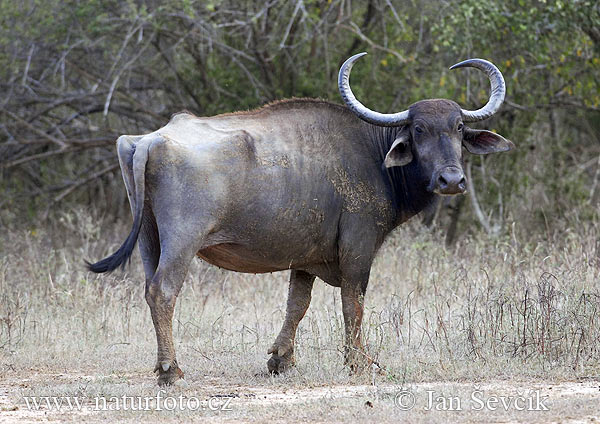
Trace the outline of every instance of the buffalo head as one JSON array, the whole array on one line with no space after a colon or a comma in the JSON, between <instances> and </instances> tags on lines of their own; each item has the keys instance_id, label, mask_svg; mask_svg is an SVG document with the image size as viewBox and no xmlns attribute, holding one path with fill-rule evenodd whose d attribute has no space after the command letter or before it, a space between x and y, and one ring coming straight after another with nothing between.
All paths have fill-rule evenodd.
<instances>
[{"instance_id":1,"label":"buffalo head","mask_svg":"<svg viewBox=\"0 0 600 424\"><path fill-rule=\"evenodd\" d=\"M499 135L489 131L467 128L464 123L482 120L492 116L500 107L505 97L505 84L501 72L490 62L480 59L470 59L454 65L450 69L461 67L474 67L485 72L491 81L491 95L486 105L477 111L462 110L457 103L444 99L433 99L416 102L404 111L392 114L385 114L370 110L359 102L353 94L349 85L350 71L355 61L367 53L360 53L349 58L341 67L338 80L340 92L347 106L360 118L372 124L380 126L401 126L402 128L389 149L384 161L386 167L403 166L417 160L422 174L429 178L427 189L432 192L444 195L460 194L466 192L466 182L462 164L462 145L471 153L482 154L507 151L515 147L513 143Z\"/></svg>"}]
</instances>

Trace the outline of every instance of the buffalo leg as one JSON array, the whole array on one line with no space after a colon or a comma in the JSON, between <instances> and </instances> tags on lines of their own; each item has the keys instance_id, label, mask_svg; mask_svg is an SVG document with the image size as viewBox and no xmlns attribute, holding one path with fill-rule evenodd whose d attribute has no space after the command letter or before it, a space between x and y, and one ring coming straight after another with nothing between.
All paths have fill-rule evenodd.
<instances>
[{"instance_id":1,"label":"buffalo leg","mask_svg":"<svg viewBox=\"0 0 600 424\"><path fill-rule=\"evenodd\" d=\"M193 255L186 255L182 254L173 257L167 254L168 250L163 249L157 270L153 277L147 281L146 286L145 298L150 308L157 339L158 350L157 361L154 371L158 373L158 385L169 385L183 377L183 373L179 367L176 358L172 334L172 320L175 303Z\"/></svg>"},{"instance_id":2,"label":"buffalo leg","mask_svg":"<svg viewBox=\"0 0 600 424\"><path fill-rule=\"evenodd\" d=\"M363 347L361 337L361 327L364 309L364 299L368 284L372 260L380 241L375 236L376 228L371 227L358 220L356 216L348 216L341 223L342 227L348 229L340 234L339 247L340 284L341 292L342 309L345 327L345 363L353 372L357 372L374 362L366 354Z\"/></svg>"},{"instance_id":3,"label":"buffalo leg","mask_svg":"<svg viewBox=\"0 0 600 424\"><path fill-rule=\"evenodd\" d=\"M291 272L287 304L286 316L281 331L273 344L267 353L272 355L267 364L269 372L276 374L283 371L291 366L295 365L294 350L294 342L298 325L308 309L311 299L311 293L315 276L303 271L293 270Z\"/></svg>"},{"instance_id":4,"label":"buffalo leg","mask_svg":"<svg viewBox=\"0 0 600 424\"><path fill-rule=\"evenodd\" d=\"M373 361L365 354L361 339L361 326L363 317L364 305L364 297L367 284L367 280L360 282L342 279L341 286L341 294L342 306L345 328L345 335L346 339L345 348L345 364L348 365L353 372L359 371Z\"/></svg>"}]
</instances>

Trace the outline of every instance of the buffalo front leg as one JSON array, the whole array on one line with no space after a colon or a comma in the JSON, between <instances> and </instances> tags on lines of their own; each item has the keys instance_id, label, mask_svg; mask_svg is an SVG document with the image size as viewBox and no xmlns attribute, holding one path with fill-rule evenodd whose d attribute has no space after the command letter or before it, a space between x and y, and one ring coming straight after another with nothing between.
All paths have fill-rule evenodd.
<instances>
[{"instance_id":1,"label":"buffalo front leg","mask_svg":"<svg viewBox=\"0 0 600 424\"><path fill-rule=\"evenodd\" d=\"M183 260L179 258L175 260L169 260L161 256L157 271L151 279L147 281L145 297L150 309L156 334L158 351L157 356L157 361L154 371L158 373L158 385L170 385L185 375L179 367L176 358L172 334L172 323L173 313L177 297L182 286L190 259Z\"/></svg>"},{"instance_id":2,"label":"buffalo front leg","mask_svg":"<svg viewBox=\"0 0 600 424\"><path fill-rule=\"evenodd\" d=\"M295 365L294 350L294 344L297 328L301 320L304 316L309 306L311 299L311 293L315 276L303 271L292 270L290 280L287 303L286 316L281 330L275 341L267 353L272 355L267 364L269 372L277 374L284 371L290 367Z\"/></svg>"},{"instance_id":3,"label":"buffalo front leg","mask_svg":"<svg viewBox=\"0 0 600 424\"><path fill-rule=\"evenodd\" d=\"M351 281L343 279L341 285L341 294L342 306L345 328L345 364L349 366L352 372L359 372L373 362L365 353L361 340L361 326L363 317L364 305L364 297L366 290L368 276L364 281Z\"/></svg>"},{"instance_id":4,"label":"buffalo front leg","mask_svg":"<svg viewBox=\"0 0 600 424\"><path fill-rule=\"evenodd\" d=\"M339 259L342 309L345 327L345 364L349 366L352 372L359 372L367 366L373 364L373 360L366 355L361 340L361 330L364 308L364 299L369 280L370 272L374 255L381 242L377 222L366 222L359 213L343 216L339 226L345 230L340 233L338 245L339 249L338 255Z\"/></svg>"}]
</instances>

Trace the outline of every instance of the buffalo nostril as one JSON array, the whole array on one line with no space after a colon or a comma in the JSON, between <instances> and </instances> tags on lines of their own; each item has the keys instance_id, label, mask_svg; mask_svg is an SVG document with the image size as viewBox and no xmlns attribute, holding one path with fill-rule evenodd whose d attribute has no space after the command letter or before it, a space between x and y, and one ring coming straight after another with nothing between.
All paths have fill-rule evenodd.
<instances>
[{"instance_id":1,"label":"buffalo nostril","mask_svg":"<svg viewBox=\"0 0 600 424\"><path fill-rule=\"evenodd\" d=\"M446 187L448 185L448 181L445 179L443 175L440 175L438 178L438 183L441 188L444 187Z\"/></svg>"}]
</instances>

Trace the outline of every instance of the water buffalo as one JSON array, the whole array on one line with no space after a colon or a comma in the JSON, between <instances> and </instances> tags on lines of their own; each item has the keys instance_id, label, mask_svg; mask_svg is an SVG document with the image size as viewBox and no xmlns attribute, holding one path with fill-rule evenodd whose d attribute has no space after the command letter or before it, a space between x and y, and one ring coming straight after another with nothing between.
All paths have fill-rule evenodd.
<instances>
[{"instance_id":1,"label":"water buffalo","mask_svg":"<svg viewBox=\"0 0 600 424\"><path fill-rule=\"evenodd\" d=\"M117 145L119 160L134 219L131 232L121 247L112 255L88 267L96 273L109 272L127 263L138 240L146 278L145 297L150 308L158 345L156 369L159 384L170 384L183 376L176 359L172 335L173 308L193 256L228 270L251 273L291 270L286 317L279 335L269 349L268 370L277 373L294 364L294 342L296 330L309 305L315 276L340 289L346 336L346 363L354 370L369 362L362 349L360 333L364 299L373 258L387 235L400 224L421 211L439 195L454 195L466 192L462 161L462 146L475 155L511 150L513 143L492 132L467 128L463 123L485 119L497 112L505 96L504 78L492 63L474 58L451 67L475 67L488 74L493 92L484 108L474 111L461 109L457 103L445 99L421 100L400 113L384 114L370 110L357 101L349 86L350 69L363 52L348 59L339 70L339 88L346 106L310 99L295 99L276 102L255 110L201 118L185 112L174 115L167 125L147 135L118 137Z\"/></svg>"}]
</instances>

